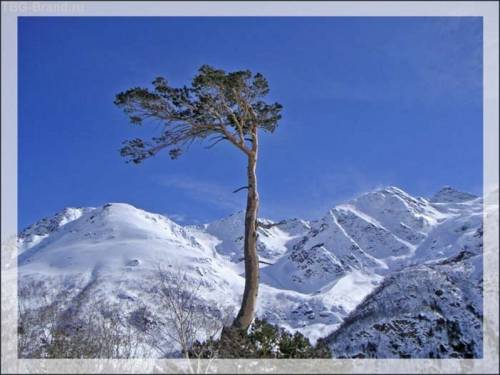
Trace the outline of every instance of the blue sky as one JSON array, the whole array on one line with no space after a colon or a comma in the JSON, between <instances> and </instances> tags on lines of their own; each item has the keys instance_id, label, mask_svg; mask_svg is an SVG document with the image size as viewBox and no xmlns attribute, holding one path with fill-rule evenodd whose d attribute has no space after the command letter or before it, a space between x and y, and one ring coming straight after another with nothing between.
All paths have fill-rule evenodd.
<instances>
[{"instance_id":1,"label":"blue sky","mask_svg":"<svg viewBox=\"0 0 500 375\"><path fill-rule=\"evenodd\" d=\"M284 105L283 118L276 133L262 138L258 172L262 216L278 219L286 217L317 218L334 205L365 191L386 185L396 185L415 195L428 196L445 184L478 194L482 192L482 19L469 17L319 18L122 18L19 17L19 39L18 183L19 227L24 227L67 206L95 206L110 202L126 202L150 211L166 214L181 222L206 222L245 208L245 193L231 194L233 190L245 184L245 159L232 146L220 144L210 151L197 144L177 160L171 161L166 153L137 165L128 164L118 155L122 140L140 135L155 135L155 127L136 130L113 102L115 94L130 87L148 85L156 76L165 76L173 85L187 84L203 63L229 70L249 69L264 74L270 82L270 98Z\"/></svg>"}]
</instances>

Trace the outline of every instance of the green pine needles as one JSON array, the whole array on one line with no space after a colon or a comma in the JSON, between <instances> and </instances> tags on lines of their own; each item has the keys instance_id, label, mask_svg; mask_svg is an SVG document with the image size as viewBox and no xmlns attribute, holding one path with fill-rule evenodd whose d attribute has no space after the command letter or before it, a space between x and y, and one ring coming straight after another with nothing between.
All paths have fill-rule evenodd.
<instances>
[{"instance_id":1,"label":"green pine needles","mask_svg":"<svg viewBox=\"0 0 500 375\"><path fill-rule=\"evenodd\" d=\"M216 340L210 339L202 343L196 341L190 351L193 357L210 358L326 358L332 358L331 352L325 341L321 339L313 346L305 336L298 332L293 334L278 326L269 323L265 320L255 319L254 323L250 326L248 332L242 330L227 328L221 338Z\"/></svg>"}]
</instances>

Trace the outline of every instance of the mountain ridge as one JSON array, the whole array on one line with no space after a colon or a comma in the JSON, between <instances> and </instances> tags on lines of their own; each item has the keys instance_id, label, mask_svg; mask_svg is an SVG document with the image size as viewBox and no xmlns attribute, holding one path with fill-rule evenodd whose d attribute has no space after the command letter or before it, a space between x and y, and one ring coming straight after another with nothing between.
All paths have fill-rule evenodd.
<instances>
[{"instance_id":1,"label":"mountain ridge","mask_svg":"<svg viewBox=\"0 0 500 375\"><path fill-rule=\"evenodd\" d=\"M478 254L483 237L474 237L482 225L482 199L447 190L439 195L444 202L433 202L431 198L416 198L396 187L388 187L367 193L331 209L321 219L310 221L295 219L277 221L259 219L266 225L259 228L258 249L261 259L261 283L257 314L292 331L300 331L314 341L335 331L346 317L386 278L406 268L443 260L455 256L465 249ZM21 232L18 238L20 289L32 282L43 282L49 290L65 290L69 284L76 294L92 284L94 293L86 298L101 299L120 303L125 299L154 310L154 303L148 296L149 281L156 267L161 264L167 269L183 270L190 281L202 280L205 303L219 310L238 306L243 289L242 238L243 226L242 211L208 224L183 226L160 214L153 214L124 203L109 203L97 208L68 208L49 218L42 219ZM47 298L56 298L54 293Z\"/></svg>"}]
</instances>

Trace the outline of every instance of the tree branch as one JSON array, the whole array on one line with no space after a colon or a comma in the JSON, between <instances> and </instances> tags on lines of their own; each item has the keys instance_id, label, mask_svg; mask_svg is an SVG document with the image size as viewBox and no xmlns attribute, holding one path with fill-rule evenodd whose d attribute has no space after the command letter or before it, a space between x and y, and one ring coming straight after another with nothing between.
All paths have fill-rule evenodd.
<instances>
[{"instance_id":1,"label":"tree branch","mask_svg":"<svg viewBox=\"0 0 500 375\"><path fill-rule=\"evenodd\" d=\"M224 140L229 139L225 136L221 136L216 138L218 139L211 144L205 147L206 149L210 149L212 148L220 142Z\"/></svg>"},{"instance_id":2,"label":"tree branch","mask_svg":"<svg viewBox=\"0 0 500 375\"><path fill-rule=\"evenodd\" d=\"M280 222L268 224L264 224L264 223L258 220L257 223L258 226L267 229L269 229L273 227L281 225L286 223L286 220L281 220Z\"/></svg>"},{"instance_id":3,"label":"tree branch","mask_svg":"<svg viewBox=\"0 0 500 375\"><path fill-rule=\"evenodd\" d=\"M250 188L248 186L244 186L242 187L241 187L233 191L233 193L236 193L242 190Z\"/></svg>"},{"instance_id":4,"label":"tree branch","mask_svg":"<svg viewBox=\"0 0 500 375\"><path fill-rule=\"evenodd\" d=\"M237 147L241 150L248 156L250 156L250 150L246 148L243 144L243 143L238 142L234 135L229 132L226 127L220 115L217 111L215 111L215 115L219 118L220 123L219 127L218 127L231 143Z\"/></svg>"},{"instance_id":5,"label":"tree branch","mask_svg":"<svg viewBox=\"0 0 500 375\"><path fill-rule=\"evenodd\" d=\"M232 118L235 123L236 127L237 127L241 146L244 147L244 141L243 124L239 121L234 112L227 103L225 99L225 94L224 96L223 88L218 85L220 98L221 98L222 104L226 110Z\"/></svg>"}]
</instances>

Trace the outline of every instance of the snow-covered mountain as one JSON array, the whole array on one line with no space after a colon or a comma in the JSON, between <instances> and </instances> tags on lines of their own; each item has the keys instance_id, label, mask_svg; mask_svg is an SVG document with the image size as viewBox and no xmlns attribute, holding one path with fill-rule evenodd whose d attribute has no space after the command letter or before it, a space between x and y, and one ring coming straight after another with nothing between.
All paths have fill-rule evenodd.
<instances>
[{"instance_id":1,"label":"snow-covered mountain","mask_svg":"<svg viewBox=\"0 0 500 375\"><path fill-rule=\"evenodd\" d=\"M304 220L296 219L285 220L281 222L275 223L270 220L262 219L261 222L264 225L258 228L258 238L257 245L260 259L264 265L274 261L283 255L292 245L295 240L301 238L310 227L308 222ZM239 211L226 218L207 224L189 227L200 235L206 234L217 238L218 242L215 246L217 253L227 257L231 262L238 263L243 261L243 253L244 211Z\"/></svg>"},{"instance_id":2,"label":"snow-covered mountain","mask_svg":"<svg viewBox=\"0 0 500 375\"><path fill-rule=\"evenodd\" d=\"M482 320L483 316L482 295L482 255L463 250L460 254L445 260L406 268L387 277L378 288L367 297L329 338L335 357L347 358L482 358Z\"/></svg>"},{"instance_id":3,"label":"snow-covered mountain","mask_svg":"<svg viewBox=\"0 0 500 375\"><path fill-rule=\"evenodd\" d=\"M360 331L356 327L366 320L375 321L381 301L398 301L407 288L414 288L418 298L401 303L406 307L391 307L394 317L415 310L415 306L429 303L428 293L440 310L464 324L480 324L481 302L482 258L482 199L447 187L430 198L415 198L394 186L364 194L353 200L332 208L320 219L312 222L296 219L274 222L262 218L257 245L261 261L261 280L257 314L292 331L300 331L314 341L335 331L349 314L349 322L359 315L359 322L348 327L344 324L332 337L355 337ZM163 215L149 213L124 203L110 203L98 208L68 208L52 217L41 220L19 234L19 281L21 300L28 306L40 306L58 298L65 291L65 305L75 315L84 314L86 305L93 301L104 301L121 305L124 316L132 314L140 308L155 311L158 307L150 292L154 286L154 275L159 267L167 272L183 272L187 283L199 283L204 304L217 311L239 306L244 284L243 271L243 213L239 212L218 221L203 225L182 227ZM351 356L368 342L360 342L348 350L334 338L330 341L335 355ZM427 327L418 317L410 316L411 322L420 327L417 336ZM437 322L437 313L429 308L421 313ZM468 278L475 274L474 285L465 287L462 281ZM391 356L398 354L382 348L376 355ZM439 304L444 299L459 306L446 308ZM477 344L481 338L479 327L473 334ZM444 291L440 299L435 298L435 287ZM451 356L450 342L441 356ZM426 356L428 347L412 354ZM481 355L475 346L471 351L475 355ZM383 332L373 328L370 335ZM466 307L473 305L474 314ZM405 288L398 287L404 280Z\"/></svg>"},{"instance_id":4,"label":"snow-covered mountain","mask_svg":"<svg viewBox=\"0 0 500 375\"><path fill-rule=\"evenodd\" d=\"M378 287L363 300L344 320L341 326L327 338L335 357L347 358L483 358L483 216L488 218L488 222L493 228L498 221L498 203L498 191L493 193L488 206L479 206L479 200L467 194L454 191L447 186L433 198L433 205L450 216L429 235L418 247L420 262L388 275ZM433 259L435 255L444 257L440 259Z\"/></svg>"}]
</instances>

